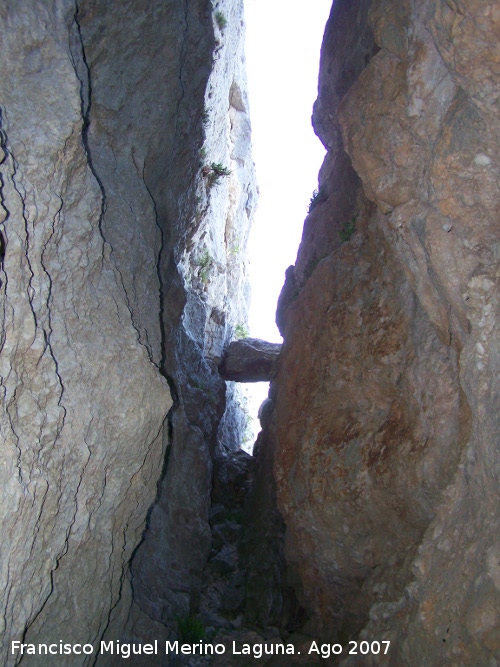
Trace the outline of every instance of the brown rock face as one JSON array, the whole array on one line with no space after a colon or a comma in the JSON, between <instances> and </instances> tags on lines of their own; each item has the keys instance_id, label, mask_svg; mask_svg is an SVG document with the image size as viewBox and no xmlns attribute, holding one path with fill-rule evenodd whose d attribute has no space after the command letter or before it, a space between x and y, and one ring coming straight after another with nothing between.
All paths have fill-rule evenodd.
<instances>
[{"instance_id":1,"label":"brown rock face","mask_svg":"<svg viewBox=\"0 0 500 667\"><path fill-rule=\"evenodd\" d=\"M288 273L277 317L285 337L276 384L276 427L275 468L278 506L286 522L286 554L291 580L314 622L331 640L356 637L364 626L369 639L391 639L390 665L495 664L500 660L499 499L500 454L499 447L498 266L500 251L498 179L499 8L494 2L444 3L423 0L413 3L376 0L357 3L336 1L325 32L314 124L329 152L320 174L320 198L307 219L295 269ZM344 664L380 664L359 656Z\"/></svg>"}]
</instances>

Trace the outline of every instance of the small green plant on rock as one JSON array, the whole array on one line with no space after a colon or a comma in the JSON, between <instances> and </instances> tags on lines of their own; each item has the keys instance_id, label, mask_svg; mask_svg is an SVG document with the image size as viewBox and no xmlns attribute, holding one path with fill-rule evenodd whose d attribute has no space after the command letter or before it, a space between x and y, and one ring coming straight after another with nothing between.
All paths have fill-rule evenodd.
<instances>
[{"instance_id":1,"label":"small green plant on rock","mask_svg":"<svg viewBox=\"0 0 500 667\"><path fill-rule=\"evenodd\" d=\"M197 380L192 380L190 383L192 386L194 388L205 393L209 392L208 391L206 386L201 382Z\"/></svg>"},{"instance_id":2,"label":"small green plant on rock","mask_svg":"<svg viewBox=\"0 0 500 667\"><path fill-rule=\"evenodd\" d=\"M319 257L315 257L310 260L308 262L304 271L304 275L307 280L314 272L318 265L326 256L327 255L322 255Z\"/></svg>"},{"instance_id":3,"label":"small green plant on rock","mask_svg":"<svg viewBox=\"0 0 500 667\"><path fill-rule=\"evenodd\" d=\"M237 324L235 328L234 333L236 337L238 340L246 338L249 336L249 330L246 324Z\"/></svg>"},{"instance_id":4,"label":"small green plant on rock","mask_svg":"<svg viewBox=\"0 0 500 667\"><path fill-rule=\"evenodd\" d=\"M245 427L242 438L242 446L244 447L255 441L252 425L252 418L249 413L247 408L244 406L243 411L245 418Z\"/></svg>"},{"instance_id":5,"label":"small green plant on rock","mask_svg":"<svg viewBox=\"0 0 500 667\"><path fill-rule=\"evenodd\" d=\"M311 213L314 208L319 204L326 200L326 194L322 185L319 190L315 189L310 199L308 207L308 213Z\"/></svg>"},{"instance_id":6,"label":"small green plant on rock","mask_svg":"<svg viewBox=\"0 0 500 667\"><path fill-rule=\"evenodd\" d=\"M220 179L222 177L228 177L232 173L230 169L219 163L212 162L211 164L203 166L201 171L203 176L208 178L208 184L210 188L216 184Z\"/></svg>"},{"instance_id":7,"label":"small green plant on rock","mask_svg":"<svg viewBox=\"0 0 500 667\"><path fill-rule=\"evenodd\" d=\"M215 12L215 18L220 30L223 31L227 26L227 20L223 12L219 10Z\"/></svg>"},{"instance_id":8,"label":"small green plant on rock","mask_svg":"<svg viewBox=\"0 0 500 667\"><path fill-rule=\"evenodd\" d=\"M198 261L199 266L203 269L205 268L209 268L211 265L213 260L212 259L207 249L206 248Z\"/></svg>"},{"instance_id":9,"label":"small green plant on rock","mask_svg":"<svg viewBox=\"0 0 500 667\"><path fill-rule=\"evenodd\" d=\"M199 274L202 281L205 285L208 281L209 272L213 265L213 260L207 249L205 250L198 260L198 266L200 270Z\"/></svg>"},{"instance_id":10,"label":"small green plant on rock","mask_svg":"<svg viewBox=\"0 0 500 667\"><path fill-rule=\"evenodd\" d=\"M346 222L343 227L339 232L340 240L341 238L342 243L349 241L355 231L355 227L357 216L353 216L350 221Z\"/></svg>"},{"instance_id":11,"label":"small green plant on rock","mask_svg":"<svg viewBox=\"0 0 500 667\"><path fill-rule=\"evenodd\" d=\"M228 247L227 251L229 255L237 255L240 253L241 249L240 243L241 241L239 237L237 237L234 241L232 245Z\"/></svg>"},{"instance_id":12,"label":"small green plant on rock","mask_svg":"<svg viewBox=\"0 0 500 667\"><path fill-rule=\"evenodd\" d=\"M188 615L188 616L177 618L177 628L180 641L187 644L196 644L205 638L206 634L205 628L201 621L192 615Z\"/></svg>"},{"instance_id":13,"label":"small green plant on rock","mask_svg":"<svg viewBox=\"0 0 500 667\"><path fill-rule=\"evenodd\" d=\"M230 169L224 166L220 163L216 163L212 162L210 166L213 173L217 175L217 177L225 176L229 176L232 173Z\"/></svg>"},{"instance_id":14,"label":"small green plant on rock","mask_svg":"<svg viewBox=\"0 0 500 667\"><path fill-rule=\"evenodd\" d=\"M308 213L310 213L314 208L317 204L318 202L319 190L315 189L312 194L308 207Z\"/></svg>"},{"instance_id":15,"label":"small green plant on rock","mask_svg":"<svg viewBox=\"0 0 500 667\"><path fill-rule=\"evenodd\" d=\"M227 521L236 523L241 525L243 522L243 510L238 508L234 508L232 509L227 509L225 515Z\"/></svg>"}]
</instances>

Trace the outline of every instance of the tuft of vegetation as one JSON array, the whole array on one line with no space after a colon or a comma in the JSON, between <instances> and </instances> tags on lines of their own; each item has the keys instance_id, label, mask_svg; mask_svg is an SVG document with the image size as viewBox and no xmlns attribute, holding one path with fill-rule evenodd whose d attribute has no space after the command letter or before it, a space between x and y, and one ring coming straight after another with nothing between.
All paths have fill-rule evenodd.
<instances>
[{"instance_id":1,"label":"tuft of vegetation","mask_svg":"<svg viewBox=\"0 0 500 667\"><path fill-rule=\"evenodd\" d=\"M236 237L234 240L233 244L231 246L227 247L227 253L230 255L237 255L240 253L241 249L240 243L241 241L240 237Z\"/></svg>"},{"instance_id":2,"label":"tuft of vegetation","mask_svg":"<svg viewBox=\"0 0 500 667\"><path fill-rule=\"evenodd\" d=\"M319 204L326 200L326 195L323 186L318 189L320 190L315 189L310 199L308 207L308 213L311 213L314 208Z\"/></svg>"},{"instance_id":3,"label":"tuft of vegetation","mask_svg":"<svg viewBox=\"0 0 500 667\"><path fill-rule=\"evenodd\" d=\"M308 262L304 271L304 275L307 280L314 272L318 265L327 255L321 255L320 257L316 257L316 256L310 260Z\"/></svg>"},{"instance_id":4,"label":"tuft of vegetation","mask_svg":"<svg viewBox=\"0 0 500 667\"><path fill-rule=\"evenodd\" d=\"M198 260L198 266L200 270L199 274L202 281L205 285L208 281L209 273L213 265L213 259L206 248L203 253Z\"/></svg>"},{"instance_id":5,"label":"tuft of vegetation","mask_svg":"<svg viewBox=\"0 0 500 667\"><path fill-rule=\"evenodd\" d=\"M212 162L210 165L203 166L202 171L203 176L208 177L208 182L209 188L213 186L223 177L228 177L232 173L230 169L219 163Z\"/></svg>"},{"instance_id":6,"label":"tuft of vegetation","mask_svg":"<svg viewBox=\"0 0 500 667\"><path fill-rule=\"evenodd\" d=\"M206 107L205 107L201 115L202 122L205 126L209 121L210 117L210 109L209 109Z\"/></svg>"},{"instance_id":7,"label":"tuft of vegetation","mask_svg":"<svg viewBox=\"0 0 500 667\"><path fill-rule=\"evenodd\" d=\"M224 166L220 163L216 163L212 162L210 165L210 167L214 174L216 174L218 177L223 176L228 176L232 173L230 169Z\"/></svg>"},{"instance_id":8,"label":"tuft of vegetation","mask_svg":"<svg viewBox=\"0 0 500 667\"><path fill-rule=\"evenodd\" d=\"M318 203L319 191L315 189L310 199L310 201L308 207L308 213L310 213L315 207Z\"/></svg>"},{"instance_id":9,"label":"tuft of vegetation","mask_svg":"<svg viewBox=\"0 0 500 667\"><path fill-rule=\"evenodd\" d=\"M236 523L240 525L243 523L244 515L243 510L239 508L235 508L226 510L225 515L226 520L232 522Z\"/></svg>"},{"instance_id":10,"label":"tuft of vegetation","mask_svg":"<svg viewBox=\"0 0 500 667\"><path fill-rule=\"evenodd\" d=\"M200 268L209 268L212 264L213 261L207 249L206 248L198 261L198 264Z\"/></svg>"},{"instance_id":11,"label":"tuft of vegetation","mask_svg":"<svg viewBox=\"0 0 500 667\"><path fill-rule=\"evenodd\" d=\"M188 616L177 618L177 628L180 641L187 644L195 644L206 638L206 633L205 628L201 621L192 615L188 615Z\"/></svg>"},{"instance_id":12,"label":"tuft of vegetation","mask_svg":"<svg viewBox=\"0 0 500 667\"><path fill-rule=\"evenodd\" d=\"M350 240L355 231L355 227L357 218L357 216L353 216L350 221L346 222L343 227L339 232L340 240L341 238L342 243L347 242Z\"/></svg>"},{"instance_id":13,"label":"tuft of vegetation","mask_svg":"<svg viewBox=\"0 0 500 667\"><path fill-rule=\"evenodd\" d=\"M240 407L244 417L244 426L242 434L242 448L250 444L255 442L254 429L252 428L253 424L253 419L248 410L248 404L246 400L244 403L240 403ZM242 515L242 521L243 519L243 513Z\"/></svg>"},{"instance_id":14,"label":"tuft of vegetation","mask_svg":"<svg viewBox=\"0 0 500 667\"><path fill-rule=\"evenodd\" d=\"M194 379L195 380L190 380L190 383L192 387L204 393L208 393L208 389L207 386L198 380Z\"/></svg>"},{"instance_id":15,"label":"tuft of vegetation","mask_svg":"<svg viewBox=\"0 0 500 667\"><path fill-rule=\"evenodd\" d=\"M218 26L221 31L225 31L224 30L227 26L227 20L223 12L219 10L215 12L215 18Z\"/></svg>"},{"instance_id":16,"label":"tuft of vegetation","mask_svg":"<svg viewBox=\"0 0 500 667\"><path fill-rule=\"evenodd\" d=\"M238 340L243 339L248 337L250 332L249 331L248 326L245 324L237 324L235 328L234 333L236 337Z\"/></svg>"}]
</instances>

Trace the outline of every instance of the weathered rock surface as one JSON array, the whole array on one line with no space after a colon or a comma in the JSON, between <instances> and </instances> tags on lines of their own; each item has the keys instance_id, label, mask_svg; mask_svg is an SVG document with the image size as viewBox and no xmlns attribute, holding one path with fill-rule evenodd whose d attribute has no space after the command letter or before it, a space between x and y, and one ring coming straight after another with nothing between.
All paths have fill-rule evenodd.
<instances>
[{"instance_id":1,"label":"weathered rock surface","mask_svg":"<svg viewBox=\"0 0 500 667\"><path fill-rule=\"evenodd\" d=\"M275 467L277 503L286 523L285 550L290 579L311 620L308 624L329 639L365 638L391 641L390 658L357 656L344 664L432 665L436 664L491 665L500 663L500 588L498 574L500 498L498 310L500 241L498 180L499 130L498 109L499 73L498 41L500 14L496 3L478 0L467 3L367 1L336 1L325 34L314 124L329 152L320 173L321 198L308 216L295 268L289 271L277 318L285 338L275 388Z\"/></svg>"},{"instance_id":2,"label":"weathered rock surface","mask_svg":"<svg viewBox=\"0 0 500 667\"><path fill-rule=\"evenodd\" d=\"M284 575L285 568L283 547L285 527L281 516L276 507L276 484L272 472L275 454L274 449L275 442L273 424L269 424L267 430L259 434L254 450L255 459L253 481L246 504L246 513L247 527L242 540L242 559L245 563L247 572L246 581L245 617L247 622L255 627L277 626L294 627L296 611L290 602L295 602L295 597L288 595L287 586Z\"/></svg>"},{"instance_id":3,"label":"weathered rock surface","mask_svg":"<svg viewBox=\"0 0 500 667\"><path fill-rule=\"evenodd\" d=\"M5 666L17 663L7 644L15 638L30 642L98 642L102 638L162 639L175 625L175 615L190 613L210 546L209 512L213 455L223 446L238 447L244 419L237 411L234 387L221 379L216 366L237 324L245 322L247 299L245 245L256 196L249 150L249 124L242 47L242 3L219 2L228 24L222 31L209 0L114 3L102 0L28 2L3 4L0 9L1 53L1 104L0 347L2 460L0 660ZM211 184L201 173L202 162L224 164L232 173ZM74 664L94 664L94 657L74 657Z\"/></svg>"},{"instance_id":4,"label":"weathered rock surface","mask_svg":"<svg viewBox=\"0 0 500 667\"><path fill-rule=\"evenodd\" d=\"M133 635L139 622L143 639L158 637L158 632L153 625L143 626L150 620L172 626L177 620L197 611L204 570L211 549L210 510L214 459L227 450L238 448L242 442L245 420L234 399L236 390L221 379L218 368L222 352L238 324L245 322L248 297L245 251L250 222L256 202L256 189L250 152L250 130L243 51L242 2L220 2L217 8L225 17L227 25L223 30L218 26L211 3L201 2L192 4L186 25L184 97L177 120L177 142L170 181L159 180L158 188L168 182L166 220L176 220L169 232L170 256L166 255L165 310L162 317L170 316L176 324L173 328L166 323L166 367L175 385L178 404L172 418L172 445L156 503L150 514L148 530L132 564L132 582L135 606L127 624ZM208 34L210 39L208 78L195 95L197 114L193 114L193 101L186 93L199 75L199 50ZM215 183L204 175L203 163L224 165L232 172ZM173 281L169 283L170 271L167 266L178 268ZM191 184L190 198L186 198L186 183ZM187 174L180 168L185 162Z\"/></svg>"},{"instance_id":5,"label":"weathered rock surface","mask_svg":"<svg viewBox=\"0 0 500 667\"><path fill-rule=\"evenodd\" d=\"M2 463L0 467L1 503L1 664L18 662L8 649L10 640L41 641L78 640L89 641L105 632L111 611L119 602L127 565L143 531L148 508L156 495L156 482L164 453L164 420L172 403L166 380L159 374L159 358L141 337L116 258L103 230L104 191L93 170L82 133L89 104L85 62L71 3L62 3L56 13L34 1L1 7L2 193L1 337L0 344ZM153 304L159 303L159 284L156 275L158 232L150 201L143 209L145 243L136 270L147 274ZM144 322L144 336L159 340L159 321ZM131 213L121 221L124 235L135 227L135 217ZM137 187L149 202L142 180Z\"/></svg>"},{"instance_id":6,"label":"weathered rock surface","mask_svg":"<svg viewBox=\"0 0 500 667\"><path fill-rule=\"evenodd\" d=\"M178 620L197 614L219 631L219 640L274 644L289 640L304 648L312 636L345 643L352 638L391 642L389 655L330 658L345 665L500 665L500 461L498 284L499 278L499 8L492 0L444 3L437 0L336 0L325 34L314 124L328 151L320 176L320 193L307 219L295 267L289 268L276 319L285 338L282 351L246 341L230 346L222 373L239 381L272 380L254 460L238 452L244 419L237 406L237 388L218 373L223 353L247 313L245 242L257 195L251 161L243 50L242 2L200 0L25 2L0 6L0 169L0 369L2 446L0 524L0 660L4 666L29 663L10 652L10 641L89 643L175 639ZM64 665L122 665L121 655L65 656ZM317 664L321 659L267 656L263 664ZM134 665L175 663L171 659L142 657ZM216 664L244 664L232 657ZM46 665L40 655L28 664Z\"/></svg>"},{"instance_id":7,"label":"weathered rock surface","mask_svg":"<svg viewBox=\"0 0 500 667\"><path fill-rule=\"evenodd\" d=\"M279 356L281 349L281 344L271 343L260 339L246 338L231 342L223 356L220 368L221 375L225 380L241 382L271 381L276 375Z\"/></svg>"}]
</instances>

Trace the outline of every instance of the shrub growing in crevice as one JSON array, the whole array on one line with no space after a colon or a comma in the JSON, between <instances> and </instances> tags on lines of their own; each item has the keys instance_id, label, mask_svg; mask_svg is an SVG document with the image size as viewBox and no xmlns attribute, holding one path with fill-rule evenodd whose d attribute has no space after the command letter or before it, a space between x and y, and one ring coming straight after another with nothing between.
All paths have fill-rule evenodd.
<instances>
[{"instance_id":1,"label":"shrub growing in crevice","mask_svg":"<svg viewBox=\"0 0 500 667\"><path fill-rule=\"evenodd\" d=\"M201 640L205 639L206 635L205 627L201 621L192 615L182 617L177 619L177 628L179 636L181 642L187 644L196 644Z\"/></svg>"},{"instance_id":2,"label":"shrub growing in crevice","mask_svg":"<svg viewBox=\"0 0 500 667\"><path fill-rule=\"evenodd\" d=\"M208 183L209 187L213 187L222 177L227 177L231 175L231 170L220 163L213 162L209 165L203 166L202 171L203 176L208 177Z\"/></svg>"},{"instance_id":3,"label":"shrub growing in crevice","mask_svg":"<svg viewBox=\"0 0 500 667\"><path fill-rule=\"evenodd\" d=\"M308 213L311 213L314 208L322 202L326 201L327 197L324 187L320 186L319 190L315 189L310 199L308 207Z\"/></svg>"},{"instance_id":4,"label":"shrub growing in crevice","mask_svg":"<svg viewBox=\"0 0 500 667\"><path fill-rule=\"evenodd\" d=\"M224 30L227 26L227 20L223 12L219 10L215 12L215 18L218 26L221 31L225 31Z\"/></svg>"},{"instance_id":5,"label":"shrub growing in crevice","mask_svg":"<svg viewBox=\"0 0 500 667\"><path fill-rule=\"evenodd\" d=\"M246 324L237 324L235 328L234 333L235 337L239 340L246 338L249 336L249 330Z\"/></svg>"},{"instance_id":6,"label":"shrub growing in crevice","mask_svg":"<svg viewBox=\"0 0 500 667\"><path fill-rule=\"evenodd\" d=\"M213 259L206 248L198 260L199 274L202 281L205 285L208 281L209 272L213 265Z\"/></svg>"},{"instance_id":7,"label":"shrub growing in crevice","mask_svg":"<svg viewBox=\"0 0 500 667\"><path fill-rule=\"evenodd\" d=\"M357 219L357 215L353 215L351 219L344 224L343 228L339 231L339 235L342 243L349 241L355 231L355 227Z\"/></svg>"},{"instance_id":8,"label":"shrub growing in crevice","mask_svg":"<svg viewBox=\"0 0 500 667\"><path fill-rule=\"evenodd\" d=\"M315 257L309 260L304 271L304 276L306 280L313 274L315 270L318 265L327 255L323 255L319 257Z\"/></svg>"}]
</instances>

